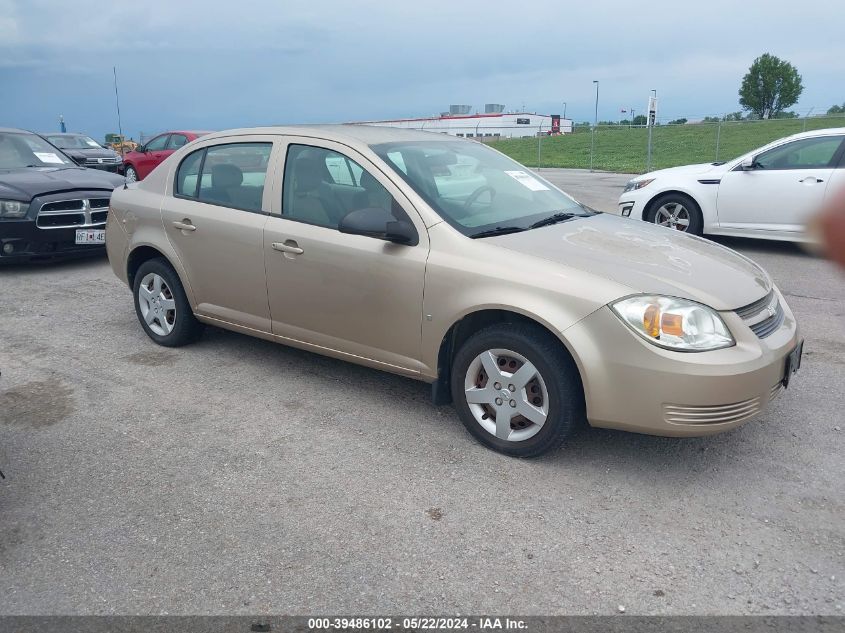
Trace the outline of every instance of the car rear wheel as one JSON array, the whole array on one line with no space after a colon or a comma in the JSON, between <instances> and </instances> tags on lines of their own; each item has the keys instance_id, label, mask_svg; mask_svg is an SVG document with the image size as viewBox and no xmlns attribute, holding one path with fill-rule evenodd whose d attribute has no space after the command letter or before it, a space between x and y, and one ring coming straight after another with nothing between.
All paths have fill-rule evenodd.
<instances>
[{"instance_id":1,"label":"car rear wheel","mask_svg":"<svg viewBox=\"0 0 845 633\"><path fill-rule=\"evenodd\" d=\"M653 201L646 219L657 225L696 235L702 235L703 221L700 208L693 199L682 194L671 193L659 197Z\"/></svg>"},{"instance_id":2,"label":"car rear wheel","mask_svg":"<svg viewBox=\"0 0 845 633\"><path fill-rule=\"evenodd\" d=\"M134 182L138 181L138 177L135 168L131 166L127 166L125 172L125 179L129 182Z\"/></svg>"},{"instance_id":3,"label":"car rear wheel","mask_svg":"<svg viewBox=\"0 0 845 633\"><path fill-rule=\"evenodd\" d=\"M144 330L151 339L160 345L174 347L185 345L197 339L202 332L203 326L194 316L181 283L175 271L165 259L157 258L144 262L135 274L133 291L136 313Z\"/></svg>"},{"instance_id":4,"label":"car rear wheel","mask_svg":"<svg viewBox=\"0 0 845 633\"><path fill-rule=\"evenodd\" d=\"M511 456L535 457L559 447L585 420L582 385L574 362L558 341L538 327L514 323L492 325L471 336L456 353L452 368L452 393L457 411L467 430L485 446Z\"/></svg>"}]
</instances>

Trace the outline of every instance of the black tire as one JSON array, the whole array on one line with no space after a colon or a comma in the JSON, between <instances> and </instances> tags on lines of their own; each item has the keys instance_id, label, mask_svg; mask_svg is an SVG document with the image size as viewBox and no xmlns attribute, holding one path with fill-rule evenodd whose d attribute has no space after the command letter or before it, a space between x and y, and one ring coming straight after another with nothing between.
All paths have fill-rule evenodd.
<instances>
[{"instance_id":1,"label":"black tire","mask_svg":"<svg viewBox=\"0 0 845 633\"><path fill-rule=\"evenodd\" d=\"M500 323L483 329L468 338L457 351L452 362L451 385L454 405L465 427L478 440L487 447L510 456L531 458L539 456L557 448L579 428L585 425L586 421L583 388L577 367L571 357L559 341L540 327L522 323ZM471 364L483 352L495 349L509 350L522 356L535 366L545 384L548 395L548 414L545 422L534 436L521 441L511 441L497 437L483 427L473 414L465 394L465 378Z\"/></svg>"},{"instance_id":2,"label":"black tire","mask_svg":"<svg viewBox=\"0 0 845 633\"><path fill-rule=\"evenodd\" d=\"M141 264L134 277L133 290L133 298L136 314L146 334L157 344L168 347L179 347L195 341L202 333L204 326L195 317L178 275L168 261L162 258L149 259ZM155 332L147 322L143 315L139 293L143 281L149 274L155 274L163 279L175 304L175 311L171 332L164 334Z\"/></svg>"},{"instance_id":3,"label":"black tire","mask_svg":"<svg viewBox=\"0 0 845 633\"><path fill-rule=\"evenodd\" d=\"M701 236L703 232L703 217L700 207L695 200L685 194L677 193L669 193L658 196L650 203L648 211L644 219L650 223L656 224L656 218L658 210L665 205L680 204L687 210L689 217L689 225L684 232L694 235Z\"/></svg>"},{"instance_id":4,"label":"black tire","mask_svg":"<svg viewBox=\"0 0 845 633\"><path fill-rule=\"evenodd\" d=\"M133 166L130 165L125 168L124 175L127 181L134 182L138 182L138 177L137 172Z\"/></svg>"}]
</instances>

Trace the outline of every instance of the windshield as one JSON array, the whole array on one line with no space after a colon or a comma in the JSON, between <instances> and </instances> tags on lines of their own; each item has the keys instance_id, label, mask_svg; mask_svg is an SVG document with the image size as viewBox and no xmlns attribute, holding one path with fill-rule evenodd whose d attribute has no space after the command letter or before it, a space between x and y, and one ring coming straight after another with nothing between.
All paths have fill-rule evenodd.
<instances>
[{"instance_id":1,"label":"windshield","mask_svg":"<svg viewBox=\"0 0 845 633\"><path fill-rule=\"evenodd\" d=\"M525 230L537 222L558 214L591 215L587 209L523 166L482 144L470 141L438 141L405 142L374 145L372 149L389 165L448 222L466 235L472 236L498 229Z\"/></svg>"},{"instance_id":2,"label":"windshield","mask_svg":"<svg viewBox=\"0 0 845 633\"><path fill-rule=\"evenodd\" d=\"M62 149L102 149L101 145L89 137L85 136L72 136L56 135L54 136L46 136L50 143Z\"/></svg>"},{"instance_id":3,"label":"windshield","mask_svg":"<svg viewBox=\"0 0 845 633\"><path fill-rule=\"evenodd\" d=\"M0 169L17 169L29 167L60 167L68 165L75 164L70 160L55 147L40 137L34 134L0 132Z\"/></svg>"}]
</instances>

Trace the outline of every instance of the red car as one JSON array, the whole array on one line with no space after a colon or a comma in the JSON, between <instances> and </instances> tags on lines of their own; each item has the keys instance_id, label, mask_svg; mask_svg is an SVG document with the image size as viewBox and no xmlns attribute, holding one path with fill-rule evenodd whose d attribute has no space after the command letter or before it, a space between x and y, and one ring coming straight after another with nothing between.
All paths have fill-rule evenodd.
<instances>
[{"instance_id":1,"label":"red car","mask_svg":"<svg viewBox=\"0 0 845 633\"><path fill-rule=\"evenodd\" d=\"M189 142L209 133L208 131L169 131L157 135L135 150L124 155L123 164L126 179L131 182L142 180L158 165L162 162L176 150Z\"/></svg>"}]
</instances>

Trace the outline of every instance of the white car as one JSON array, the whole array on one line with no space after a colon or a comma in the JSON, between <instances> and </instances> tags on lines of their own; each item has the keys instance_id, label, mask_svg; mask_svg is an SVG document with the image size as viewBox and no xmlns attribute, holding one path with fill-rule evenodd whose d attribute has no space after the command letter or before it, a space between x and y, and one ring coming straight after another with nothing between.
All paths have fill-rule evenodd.
<instances>
[{"instance_id":1,"label":"white car","mask_svg":"<svg viewBox=\"0 0 845 633\"><path fill-rule=\"evenodd\" d=\"M616 214L699 235L706 234L736 236L802 242L812 241L804 230L807 220L822 204L826 196L845 186L845 128L832 128L802 133L780 139L728 162L690 165L654 171L637 177L628 182L619 200Z\"/></svg>"}]
</instances>

